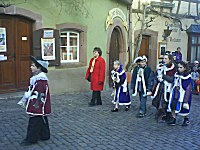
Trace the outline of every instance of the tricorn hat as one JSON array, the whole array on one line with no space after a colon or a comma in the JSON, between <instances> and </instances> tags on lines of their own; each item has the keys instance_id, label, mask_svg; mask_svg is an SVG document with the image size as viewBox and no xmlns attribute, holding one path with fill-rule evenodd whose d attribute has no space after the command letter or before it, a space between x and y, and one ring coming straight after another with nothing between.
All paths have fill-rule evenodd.
<instances>
[{"instance_id":1,"label":"tricorn hat","mask_svg":"<svg viewBox=\"0 0 200 150\"><path fill-rule=\"evenodd\" d=\"M30 57L30 58L34 63L39 65L44 73L47 73L48 72L47 67L48 69L49 62L48 61L44 61L41 57L37 57L37 60L35 57L31 56Z\"/></svg>"},{"instance_id":2,"label":"tricorn hat","mask_svg":"<svg viewBox=\"0 0 200 150\"><path fill-rule=\"evenodd\" d=\"M145 60L147 63L147 58L144 54L142 57L142 60Z\"/></svg>"},{"instance_id":3,"label":"tricorn hat","mask_svg":"<svg viewBox=\"0 0 200 150\"><path fill-rule=\"evenodd\" d=\"M138 63L143 60L141 56L140 56L136 58L135 57L134 63Z\"/></svg>"}]
</instances>

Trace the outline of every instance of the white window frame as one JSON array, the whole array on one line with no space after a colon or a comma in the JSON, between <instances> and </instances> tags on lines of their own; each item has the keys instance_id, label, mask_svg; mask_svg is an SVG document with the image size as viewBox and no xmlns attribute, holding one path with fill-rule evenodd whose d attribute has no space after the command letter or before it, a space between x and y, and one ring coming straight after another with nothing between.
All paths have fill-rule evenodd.
<instances>
[{"instance_id":1,"label":"white window frame","mask_svg":"<svg viewBox=\"0 0 200 150\"><path fill-rule=\"evenodd\" d=\"M61 59L61 63L67 63L76 62L80 62L79 55L80 50L79 37L80 33L79 32L71 31L63 31L61 32L60 33L60 38L62 37L61 34L62 33L67 33L67 45L65 46L60 46L60 51L61 55L63 55L61 47L62 48L66 48L67 50L67 60L62 60L62 56ZM77 47L77 58L76 60L72 60L68 59L70 58L70 48L71 48L73 47ZM70 46L70 37L76 37L77 39L77 46ZM70 36L70 33L73 33L77 35L75 36Z\"/></svg>"}]
</instances>

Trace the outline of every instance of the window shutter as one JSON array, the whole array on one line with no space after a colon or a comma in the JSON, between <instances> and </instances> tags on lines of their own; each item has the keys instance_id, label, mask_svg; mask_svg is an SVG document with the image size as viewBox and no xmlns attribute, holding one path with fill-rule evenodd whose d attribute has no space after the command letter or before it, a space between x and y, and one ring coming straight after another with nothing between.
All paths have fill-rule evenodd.
<instances>
[{"instance_id":1,"label":"window shutter","mask_svg":"<svg viewBox=\"0 0 200 150\"><path fill-rule=\"evenodd\" d=\"M41 44L41 38L43 38L43 36L44 30L53 30L54 34L53 32L53 38L55 38L55 60L49 60L49 66L60 66L60 51L59 30L55 29L47 28L43 28L43 29L35 30L33 33L33 56L36 57L42 57Z\"/></svg>"}]
</instances>

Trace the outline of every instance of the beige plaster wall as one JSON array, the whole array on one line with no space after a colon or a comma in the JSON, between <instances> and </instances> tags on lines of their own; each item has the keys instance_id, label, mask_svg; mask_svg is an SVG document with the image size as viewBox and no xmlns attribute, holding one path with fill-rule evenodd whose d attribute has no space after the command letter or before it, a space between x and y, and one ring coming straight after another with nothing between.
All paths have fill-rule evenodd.
<instances>
[{"instance_id":1,"label":"beige plaster wall","mask_svg":"<svg viewBox=\"0 0 200 150\"><path fill-rule=\"evenodd\" d=\"M163 41L163 37L162 36L164 32L164 29L167 29L168 24L172 30L172 31L171 35L167 38L167 50L172 51L174 51L178 48L176 47L181 47L183 56L183 60L186 60L187 58L188 40L188 36L186 32L187 31L181 31L179 27L175 25L172 21L166 18L160 16L156 16L156 19L150 24L153 25L149 28L148 29L159 32L158 33L158 43ZM134 32L140 29L141 29L141 21L138 22L138 17L136 13L133 13L133 51L135 47L135 43L134 39L137 37L134 37ZM189 28L191 24L196 24L194 20L192 19L188 19L182 18L181 20L183 29L185 29ZM134 9L138 8L138 0L134 0L136 1L133 1L133 7ZM181 6L185 6L181 8L180 12L183 13L186 11L186 5L185 3ZM141 19L142 19L143 15L142 14L138 14ZM148 15L148 19L149 18L155 15ZM158 64L158 60L157 58L157 62ZM176 8L177 7L173 8L176 9ZM194 8L190 8L192 9ZM175 11L174 9L173 11ZM141 3L142 5L142 2ZM142 9L142 6L141 7ZM196 10L196 7L195 8Z\"/></svg>"}]
</instances>

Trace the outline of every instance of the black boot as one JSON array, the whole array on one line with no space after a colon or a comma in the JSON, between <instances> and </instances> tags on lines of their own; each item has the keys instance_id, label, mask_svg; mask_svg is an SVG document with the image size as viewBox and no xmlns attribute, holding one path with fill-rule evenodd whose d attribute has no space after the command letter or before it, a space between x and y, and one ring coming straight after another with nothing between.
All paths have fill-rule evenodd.
<instances>
[{"instance_id":1,"label":"black boot","mask_svg":"<svg viewBox=\"0 0 200 150\"><path fill-rule=\"evenodd\" d=\"M183 126L188 126L190 124L189 120L190 119L186 117L185 116L184 121L182 125Z\"/></svg>"},{"instance_id":2,"label":"black boot","mask_svg":"<svg viewBox=\"0 0 200 150\"><path fill-rule=\"evenodd\" d=\"M110 111L112 112L118 112L118 108L115 108Z\"/></svg>"},{"instance_id":3,"label":"black boot","mask_svg":"<svg viewBox=\"0 0 200 150\"><path fill-rule=\"evenodd\" d=\"M170 115L172 114L167 112L166 115L163 116L162 119L164 121L167 123L170 122L171 118L174 118Z\"/></svg>"},{"instance_id":4,"label":"black boot","mask_svg":"<svg viewBox=\"0 0 200 150\"><path fill-rule=\"evenodd\" d=\"M176 126L176 118L172 118L174 117L170 118L170 122L169 120L168 125L174 126L175 124Z\"/></svg>"},{"instance_id":5,"label":"black boot","mask_svg":"<svg viewBox=\"0 0 200 150\"><path fill-rule=\"evenodd\" d=\"M95 103L89 102L91 103L88 103L89 108L90 107L95 106Z\"/></svg>"}]
</instances>

